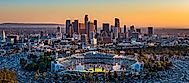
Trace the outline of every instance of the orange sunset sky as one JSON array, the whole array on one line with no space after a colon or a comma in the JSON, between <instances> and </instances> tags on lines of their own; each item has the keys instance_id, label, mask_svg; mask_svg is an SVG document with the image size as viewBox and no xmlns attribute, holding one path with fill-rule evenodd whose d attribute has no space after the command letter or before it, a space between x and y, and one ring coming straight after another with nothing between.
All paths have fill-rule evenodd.
<instances>
[{"instance_id":1,"label":"orange sunset sky","mask_svg":"<svg viewBox=\"0 0 189 83\"><path fill-rule=\"evenodd\" d=\"M98 25L101 26L103 22L108 22L112 24L114 24L114 19L115 17L119 18L121 22L121 26L125 25L129 26L134 24L135 25L141 27L152 26L156 27L179 28L189 28L189 0L1 0L0 3L0 23L15 22L20 23L24 22L25 23L52 23L65 24L65 20L68 19L75 20L73 19L78 19L80 23L84 21L84 14L88 14L91 21L95 19L99 20L98 21Z\"/></svg>"}]
</instances>

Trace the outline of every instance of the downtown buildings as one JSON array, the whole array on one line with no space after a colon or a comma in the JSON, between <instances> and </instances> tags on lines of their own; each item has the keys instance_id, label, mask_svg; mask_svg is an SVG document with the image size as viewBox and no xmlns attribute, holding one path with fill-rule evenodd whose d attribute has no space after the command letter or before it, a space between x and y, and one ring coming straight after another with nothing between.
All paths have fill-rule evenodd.
<instances>
[{"instance_id":1,"label":"downtown buildings","mask_svg":"<svg viewBox=\"0 0 189 83\"><path fill-rule=\"evenodd\" d=\"M89 20L88 15L85 15L84 22L85 23L79 23L79 21L77 20L73 20L75 21L71 23L71 22L70 20L66 20L66 34L65 32L66 38L72 38L77 39L82 41L82 44L86 45L89 44L96 45L97 43L97 38L96 40L97 34L97 20L92 21L94 22L90 21ZM76 38L77 37L79 38Z\"/></svg>"},{"instance_id":2,"label":"downtown buildings","mask_svg":"<svg viewBox=\"0 0 189 83\"><path fill-rule=\"evenodd\" d=\"M76 40L81 41L81 44L85 46L93 46L99 44L119 43L124 41L127 42L138 41L138 42L142 41L142 36L144 36L141 29L140 28L136 28L136 30L134 25L130 26L130 29L127 29L127 27L125 24L122 28L120 25L121 24L119 18L115 18L114 21L114 23L116 24L112 25L109 23L103 23L102 25L102 29L98 28L98 21L96 20L91 21L88 15L85 15L84 18L83 23L79 22L79 20L74 20L72 23L70 19L66 20L66 32L63 34L67 37L64 38L69 38L78 39ZM153 34L153 27L148 27L148 36L152 36Z\"/></svg>"}]
</instances>

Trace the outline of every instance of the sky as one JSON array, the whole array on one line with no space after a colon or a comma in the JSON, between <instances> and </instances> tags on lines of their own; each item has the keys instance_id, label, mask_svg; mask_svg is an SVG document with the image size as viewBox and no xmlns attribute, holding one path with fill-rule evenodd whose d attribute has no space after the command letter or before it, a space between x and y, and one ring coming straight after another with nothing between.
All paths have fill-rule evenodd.
<instances>
[{"instance_id":1,"label":"sky","mask_svg":"<svg viewBox=\"0 0 189 83\"><path fill-rule=\"evenodd\" d=\"M73 20L78 18L79 22L84 22L84 15L88 13L90 21L92 21L95 19L99 20L98 21L98 25L102 27L102 23L109 23L113 25L114 23L114 18L119 18L121 23L121 26L125 25L129 26L134 25L140 27L145 27L149 26L160 27L182 28L189 28L189 0L0 0L0 23L14 22L21 23L21 22L28 23L52 23L65 24L65 19L69 19Z\"/></svg>"}]
</instances>

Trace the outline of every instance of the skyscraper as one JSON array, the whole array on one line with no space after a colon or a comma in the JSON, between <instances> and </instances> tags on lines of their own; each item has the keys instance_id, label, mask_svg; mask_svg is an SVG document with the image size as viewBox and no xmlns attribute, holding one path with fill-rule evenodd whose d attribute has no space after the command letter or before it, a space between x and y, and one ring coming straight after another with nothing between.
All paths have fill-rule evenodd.
<instances>
[{"instance_id":1,"label":"skyscraper","mask_svg":"<svg viewBox=\"0 0 189 83\"><path fill-rule=\"evenodd\" d=\"M74 31L73 30L73 25L71 23L69 27L68 37L72 37Z\"/></svg>"},{"instance_id":2,"label":"skyscraper","mask_svg":"<svg viewBox=\"0 0 189 83\"><path fill-rule=\"evenodd\" d=\"M130 25L130 30L128 30L128 37L131 38L132 38L132 33L136 32L135 31L134 26L133 24L131 27Z\"/></svg>"},{"instance_id":3,"label":"skyscraper","mask_svg":"<svg viewBox=\"0 0 189 83\"><path fill-rule=\"evenodd\" d=\"M107 31L105 32L109 33L109 23L103 23L103 31Z\"/></svg>"},{"instance_id":4,"label":"skyscraper","mask_svg":"<svg viewBox=\"0 0 189 83\"><path fill-rule=\"evenodd\" d=\"M78 30L79 26L78 20L74 20L73 25L73 29L75 30L73 30L77 35L79 32L79 28Z\"/></svg>"},{"instance_id":5,"label":"skyscraper","mask_svg":"<svg viewBox=\"0 0 189 83\"><path fill-rule=\"evenodd\" d=\"M85 15L84 21L85 27L85 32L87 35L89 30L88 29L88 22L89 18L88 20L88 15Z\"/></svg>"},{"instance_id":6,"label":"skyscraper","mask_svg":"<svg viewBox=\"0 0 189 83\"><path fill-rule=\"evenodd\" d=\"M124 35L126 39L127 35L127 29L125 24L124 27L124 33L126 35Z\"/></svg>"},{"instance_id":7,"label":"skyscraper","mask_svg":"<svg viewBox=\"0 0 189 83\"><path fill-rule=\"evenodd\" d=\"M96 39L97 37L97 20L94 20L95 33L94 35Z\"/></svg>"},{"instance_id":8,"label":"skyscraper","mask_svg":"<svg viewBox=\"0 0 189 83\"><path fill-rule=\"evenodd\" d=\"M115 39L115 30L113 25L110 26L111 32L111 39Z\"/></svg>"},{"instance_id":9,"label":"skyscraper","mask_svg":"<svg viewBox=\"0 0 189 83\"><path fill-rule=\"evenodd\" d=\"M153 35L153 27L148 27L148 35L151 36Z\"/></svg>"},{"instance_id":10,"label":"skyscraper","mask_svg":"<svg viewBox=\"0 0 189 83\"><path fill-rule=\"evenodd\" d=\"M126 25L124 25L124 33L126 33L127 32Z\"/></svg>"},{"instance_id":11,"label":"skyscraper","mask_svg":"<svg viewBox=\"0 0 189 83\"><path fill-rule=\"evenodd\" d=\"M95 32L95 27L94 23L90 22L88 22L89 33L90 32Z\"/></svg>"},{"instance_id":12,"label":"skyscraper","mask_svg":"<svg viewBox=\"0 0 189 83\"><path fill-rule=\"evenodd\" d=\"M116 40L119 36L119 28L118 27L114 27L114 34Z\"/></svg>"},{"instance_id":13,"label":"skyscraper","mask_svg":"<svg viewBox=\"0 0 189 83\"><path fill-rule=\"evenodd\" d=\"M95 27L93 22L92 24L89 20L88 25L88 35L87 33L89 44L91 41L91 39L93 39L95 35L94 36L95 31Z\"/></svg>"},{"instance_id":14,"label":"skyscraper","mask_svg":"<svg viewBox=\"0 0 189 83\"><path fill-rule=\"evenodd\" d=\"M79 33L81 34L85 34L85 24L83 23L79 23Z\"/></svg>"},{"instance_id":15,"label":"skyscraper","mask_svg":"<svg viewBox=\"0 0 189 83\"><path fill-rule=\"evenodd\" d=\"M120 22L118 18L115 18L115 27L120 27Z\"/></svg>"},{"instance_id":16,"label":"skyscraper","mask_svg":"<svg viewBox=\"0 0 189 83\"><path fill-rule=\"evenodd\" d=\"M118 18L115 18L115 28L117 28L117 32L120 33L121 33L120 22Z\"/></svg>"},{"instance_id":17,"label":"skyscraper","mask_svg":"<svg viewBox=\"0 0 189 83\"><path fill-rule=\"evenodd\" d=\"M70 20L66 20L66 33L67 37L69 37L71 33L70 32L71 29L70 26L71 25Z\"/></svg>"},{"instance_id":18,"label":"skyscraper","mask_svg":"<svg viewBox=\"0 0 189 83\"><path fill-rule=\"evenodd\" d=\"M97 20L94 20L94 26L97 33Z\"/></svg>"},{"instance_id":19,"label":"skyscraper","mask_svg":"<svg viewBox=\"0 0 189 83\"><path fill-rule=\"evenodd\" d=\"M132 25L131 27L130 25L130 30L134 31L134 25Z\"/></svg>"}]
</instances>

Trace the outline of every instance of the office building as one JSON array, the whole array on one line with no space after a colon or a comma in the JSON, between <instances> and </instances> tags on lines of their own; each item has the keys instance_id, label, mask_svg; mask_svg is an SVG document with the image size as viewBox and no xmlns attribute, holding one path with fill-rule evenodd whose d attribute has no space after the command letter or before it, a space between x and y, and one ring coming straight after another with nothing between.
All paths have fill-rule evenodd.
<instances>
[{"instance_id":1,"label":"office building","mask_svg":"<svg viewBox=\"0 0 189 83\"><path fill-rule=\"evenodd\" d=\"M110 32L111 39L115 39L114 31L115 33L114 28L114 26L112 25L110 26L110 30L111 34Z\"/></svg>"},{"instance_id":2,"label":"office building","mask_svg":"<svg viewBox=\"0 0 189 83\"><path fill-rule=\"evenodd\" d=\"M73 29L74 33L78 34L79 32L79 25L78 20L74 20L73 25Z\"/></svg>"},{"instance_id":3,"label":"office building","mask_svg":"<svg viewBox=\"0 0 189 83\"><path fill-rule=\"evenodd\" d=\"M81 39L82 45L87 45L88 43L88 39L86 34L81 34Z\"/></svg>"},{"instance_id":4,"label":"office building","mask_svg":"<svg viewBox=\"0 0 189 83\"><path fill-rule=\"evenodd\" d=\"M95 33L95 38L97 38L97 29L98 31L97 27L98 29L97 24L97 20L94 20Z\"/></svg>"},{"instance_id":5,"label":"office building","mask_svg":"<svg viewBox=\"0 0 189 83\"><path fill-rule=\"evenodd\" d=\"M148 35L151 36L153 35L153 27L148 27Z\"/></svg>"},{"instance_id":6,"label":"office building","mask_svg":"<svg viewBox=\"0 0 189 83\"><path fill-rule=\"evenodd\" d=\"M131 27L130 25L130 30L135 31L135 29L133 28L135 28L133 24Z\"/></svg>"},{"instance_id":7,"label":"office building","mask_svg":"<svg viewBox=\"0 0 189 83\"><path fill-rule=\"evenodd\" d=\"M97 20L94 20L94 25L96 33L97 31Z\"/></svg>"},{"instance_id":8,"label":"office building","mask_svg":"<svg viewBox=\"0 0 189 83\"><path fill-rule=\"evenodd\" d=\"M125 40L127 37L127 29L125 24L124 27L124 33L123 31L124 35Z\"/></svg>"},{"instance_id":9,"label":"office building","mask_svg":"<svg viewBox=\"0 0 189 83\"><path fill-rule=\"evenodd\" d=\"M120 22L118 18L115 18L115 27L120 27Z\"/></svg>"},{"instance_id":10,"label":"office building","mask_svg":"<svg viewBox=\"0 0 189 83\"><path fill-rule=\"evenodd\" d=\"M119 36L119 28L118 27L114 27L114 34L116 40Z\"/></svg>"},{"instance_id":11,"label":"office building","mask_svg":"<svg viewBox=\"0 0 189 83\"><path fill-rule=\"evenodd\" d=\"M71 21L70 20L66 20L66 36L69 37L70 37L71 33L71 22L70 24Z\"/></svg>"},{"instance_id":12,"label":"office building","mask_svg":"<svg viewBox=\"0 0 189 83\"><path fill-rule=\"evenodd\" d=\"M103 23L103 31L107 32L107 33L111 32L109 30L109 23Z\"/></svg>"},{"instance_id":13,"label":"office building","mask_svg":"<svg viewBox=\"0 0 189 83\"><path fill-rule=\"evenodd\" d=\"M115 28L118 28L116 29L118 33L121 33L120 22L118 18L115 18Z\"/></svg>"},{"instance_id":14,"label":"office building","mask_svg":"<svg viewBox=\"0 0 189 83\"><path fill-rule=\"evenodd\" d=\"M94 23L90 22L88 22L88 26L89 32L95 32L95 28Z\"/></svg>"},{"instance_id":15,"label":"office building","mask_svg":"<svg viewBox=\"0 0 189 83\"><path fill-rule=\"evenodd\" d=\"M85 27L85 32L87 35L89 30L88 29L88 24L89 18L88 20L88 15L85 15L84 21Z\"/></svg>"},{"instance_id":16,"label":"office building","mask_svg":"<svg viewBox=\"0 0 189 83\"><path fill-rule=\"evenodd\" d=\"M126 25L124 25L124 33L128 32L127 31Z\"/></svg>"},{"instance_id":17,"label":"office building","mask_svg":"<svg viewBox=\"0 0 189 83\"><path fill-rule=\"evenodd\" d=\"M79 23L79 34L85 34L85 24L83 23Z\"/></svg>"},{"instance_id":18,"label":"office building","mask_svg":"<svg viewBox=\"0 0 189 83\"><path fill-rule=\"evenodd\" d=\"M131 38L132 38L132 33L136 32L135 31L134 26L133 24L131 27L130 25L130 30L128 30L128 37Z\"/></svg>"},{"instance_id":19,"label":"office building","mask_svg":"<svg viewBox=\"0 0 189 83\"><path fill-rule=\"evenodd\" d=\"M89 43L90 43L90 41L94 38L95 34L94 36L95 32L95 28L94 23L88 22L88 31L87 36L89 40L88 39Z\"/></svg>"}]
</instances>

